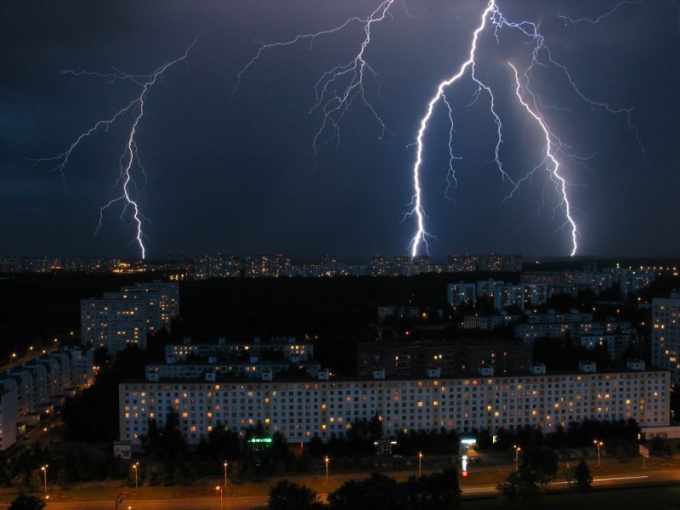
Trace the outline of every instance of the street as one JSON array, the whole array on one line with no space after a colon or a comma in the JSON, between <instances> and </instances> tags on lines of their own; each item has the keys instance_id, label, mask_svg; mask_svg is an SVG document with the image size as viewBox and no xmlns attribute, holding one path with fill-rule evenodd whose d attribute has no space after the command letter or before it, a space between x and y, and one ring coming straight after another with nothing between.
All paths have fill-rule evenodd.
<instances>
[{"instance_id":1,"label":"street","mask_svg":"<svg viewBox=\"0 0 680 510\"><path fill-rule=\"evenodd\" d=\"M267 506L268 496L225 496L223 500L218 495L210 498L205 497L170 499L146 499L129 496L123 502L118 510L249 510L253 508L263 508ZM635 474L624 474L595 477L593 481L593 487L608 487L680 481L680 473L676 470L657 470ZM50 501L44 508L58 510L110 510L115 508L115 500L109 500L81 502L77 501ZM496 485L467 485L462 488L463 497L486 495L496 494ZM550 484L552 489L566 489L567 481L556 481ZM0 504L2 510L9 508L9 503ZM327 494L319 494L320 498L325 501Z\"/></svg>"}]
</instances>

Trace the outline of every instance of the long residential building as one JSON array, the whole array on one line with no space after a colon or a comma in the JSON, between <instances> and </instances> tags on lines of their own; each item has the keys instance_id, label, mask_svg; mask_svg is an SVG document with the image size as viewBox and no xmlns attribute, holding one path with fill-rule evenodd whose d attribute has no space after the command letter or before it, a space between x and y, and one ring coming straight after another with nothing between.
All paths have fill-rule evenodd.
<instances>
[{"instance_id":1,"label":"long residential building","mask_svg":"<svg viewBox=\"0 0 680 510\"><path fill-rule=\"evenodd\" d=\"M25 425L31 420L31 416L42 412L63 401L65 395L74 393L78 387L88 386L94 382L93 350L84 348L66 348L43 354L21 364L0 372L0 453L15 444L21 426L25 431Z\"/></svg>"},{"instance_id":2,"label":"long residential building","mask_svg":"<svg viewBox=\"0 0 680 510\"><path fill-rule=\"evenodd\" d=\"M527 371L532 362L533 350L531 346L519 343L478 338L469 338L458 341L440 341L430 340L410 342L382 342L360 343L357 347L357 373L359 377L370 377L376 369L383 370L387 378L413 378L434 370L446 377L475 374L480 366L491 367L497 375Z\"/></svg>"},{"instance_id":3,"label":"long residential building","mask_svg":"<svg viewBox=\"0 0 680 510\"><path fill-rule=\"evenodd\" d=\"M223 426L238 432L261 423L267 432L284 434L288 442L309 442L315 435L325 442L334 434L339 436L351 428L352 422L377 416L382 422L385 437L393 437L400 431L438 429L442 427L464 433L485 429L494 432L502 428L511 429L527 426L541 427L546 433L586 418L600 420L634 419L641 427L662 427L670 425L669 371L644 368L644 362L635 362L626 370L597 373L593 363L583 363L579 371L551 374L540 365L523 374L496 376L488 368L476 376L450 378L384 379L384 371L377 371L373 379L327 379L328 373L316 380L226 380L222 381L196 380L126 381L119 385L120 439L138 445L147 433L150 419L163 426L170 411L178 414L181 433L190 445L197 445L214 427Z\"/></svg>"},{"instance_id":4,"label":"long residential building","mask_svg":"<svg viewBox=\"0 0 680 510\"><path fill-rule=\"evenodd\" d=\"M479 298L485 297L492 300L494 308L500 311L512 307L517 307L522 310L527 306L536 306L545 304L550 296L547 285L543 283L527 282L516 284L507 284L503 281L491 280L481 280L474 283L461 282L447 285L447 299L450 306L456 308L464 304L474 306Z\"/></svg>"},{"instance_id":5,"label":"long residential building","mask_svg":"<svg viewBox=\"0 0 680 510\"><path fill-rule=\"evenodd\" d=\"M186 338L183 344L170 344L165 347L166 362L185 361L189 358L211 358L222 359L226 357L235 360L241 359L255 362L261 359L273 359L297 362L312 360L314 353L313 342L309 339L298 340L294 337L273 337L263 342L258 336L251 342L227 343L226 338L220 337L217 343L206 344L202 343L193 343L190 338Z\"/></svg>"}]
</instances>

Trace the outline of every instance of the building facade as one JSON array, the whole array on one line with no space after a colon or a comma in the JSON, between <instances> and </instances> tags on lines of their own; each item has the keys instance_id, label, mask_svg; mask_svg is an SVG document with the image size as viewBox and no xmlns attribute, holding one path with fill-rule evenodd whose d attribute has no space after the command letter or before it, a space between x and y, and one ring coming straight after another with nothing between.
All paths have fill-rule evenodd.
<instances>
[{"instance_id":1,"label":"building facade","mask_svg":"<svg viewBox=\"0 0 680 510\"><path fill-rule=\"evenodd\" d=\"M357 345L357 373L359 377L371 377L375 370L383 370L387 378L409 378L425 376L429 371L434 370L442 376L458 376L466 374L474 374L480 366L492 367L497 375L528 370L532 362L532 347L528 345L471 338L460 342L433 341L373 343L362 343Z\"/></svg>"},{"instance_id":2,"label":"building facade","mask_svg":"<svg viewBox=\"0 0 680 510\"><path fill-rule=\"evenodd\" d=\"M670 425L669 372L662 370L645 370L643 362L619 372L596 373L592 364L570 373L547 374L543 371L498 377L487 371L474 377L401 379L378 379L274 381L208 381L204 380L128 381L120 384L120 440L139 444L148 431L149 420L155 420L162 427L170 411L178 414L181 433L190 445L197 445L214 427L223 426L240 433L247 427L262 424L269 434L283 433L288 442L309 442L315 435L325 442L333 435L343 435L355 421L377 417L382 421L385 437L394 437L400 431L438 429L442 427L464 433L482 430L514 429L526 426L538 427L549 433L572 422L587 419L607 420L634 419L642 427L662 427Z\"/></svg>"},{"instance_id":3,"label":"building facade","mask_svg":"<svg viewBox=\"0 0 680 510\"><path fill-rule=\"evenodd\" d=\"M5 451L16 443L17 435L17 416L18 411L17 407L18 403L16 386L8 388L0 384L0 452Z\"/></svg>"},{"instance_id":4,"label":"building facade","mask_svg":"<svg viewBox=\"0 0 680 510\"><path fill-rule=\"evenodd\" d=\"M96 347L104 347L112 354L124 349L129 345L135 345L145 350L148 329L147 324L147 306L144 300L122 298L118 299L110 298L108 299L87 299L81 300L81 336L83 343L91 344Z\"/></svg>"},{"instance_id":5,"label":"building facade","mask_svg":"<svg viewBox=\"0 0 680 510\"><path fill-rule=\"evenodd\" d=\"M156 332L163 328L170 330L171 320L179 315L179 285L175 282L146 282L124 287L117 292L105 292L102 299L91 298L81 300L81 337L83 343L106 348L112 355L130 345L135 345L146 349L147 334Z\"/></svg>"},{"instance_id":6,"label":"building facade","mask_svg":"<svg viewBox=\"0 0 680 510\"><path fill-rule=\"evenodd\" d=\"M484 297L490 299L497 310L501 311L511 307L516 307L522 310L527 306L539 306L545 304L550 296L548 285L544 283L530 283L510 284L492 279L490 280L481 280L474 283L459 282L447 285L447 303L455 309L462 305L475 305L478 299Z\"/></svg>"},{"instance_id":7,"label":"building facade","mask_svg":"<svg viewBox=\"0 0 680 510\"><path fill-rule=\"evenodd\" d=\"M670 370L672 383L676 384L680 383L680 293L674 292L667 298L654 298L652 302L652 332L651 361L654 366Z\"/></svg>"},{"instance_id":8,"label":"building facade","mask_svg":"<svg viewBox=\"0 0 680 510\"><path fill-rule=\"evenodd\" d=\"M34 416L49 410L56 404L62 403L65 395L74 394L78 387L89 386L94 381L93 351L89 349L73 348L66 348L43 354L31 360L0 373L0 452L16 443L19 427L28 424Z\"/></svg>"}]
</instances>

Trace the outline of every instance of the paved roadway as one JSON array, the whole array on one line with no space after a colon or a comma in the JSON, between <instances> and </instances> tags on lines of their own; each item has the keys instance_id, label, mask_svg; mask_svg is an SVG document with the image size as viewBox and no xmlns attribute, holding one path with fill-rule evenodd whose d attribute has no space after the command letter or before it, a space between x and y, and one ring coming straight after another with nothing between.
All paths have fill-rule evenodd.
<instances>
[{"instance_id":1,"label":"paved roadway","mask_svg":"<svg viewBox=\"0 0 680 510\"><path fill-rule=\"evenodd\" d=\"M256 507L267 507L268 496L254 496L252 497L225 498L221 506L220 498L172 499L144 500L126 499L120 507L120 510L218 510L249 510ZM45 506L45 510L115 510L115 504L114 500L103 501L77 502L78 501L62 502L50 502ZM0 508L4 509L10 506L0 504Z\"/></svg>"},{"instance_id":2,"label":"paved roadway","mask_svg":"<svg viewBox=\"0 0 680 510\"><path fill-rule=\"evenodd\" d=\"M250 497L227 497L221 502L219 497L206 498L166 499L153 500L129 498L121 505L120 510L248 510L259 507L266 507L268 496L252 496ZM593 479L593 485L597 487L666 482L680 482L680 473L675 470L646 471L642 470L639 474L602 476ZM45 508L49 510L112 510L116 507L113 500L105 501L77 502L63 502L51 501ZM463 496L469 496L490 495L496 492L496 485L476 485L463 487ZM557 481L550 485L556 488L564 488L567 482ZM6 509L9 505L0 505L0 509Z\"/></svg>"},{"instance_id":3,"label":"paved roadway","mask_svg":"<svg viewBox=\"0 0 680 510\"><path fill-rule=\"evenodd\" d=\"M676 482L680 481L680 474L675 470L661 470L646 472L641 470L640 474L625 474L594 477L592 485L595 487L606 487L667 482ZM489 485L485 486L469 486L462 489L463 496L468 496L489 495L497 492L496 485ZM554 481L549 486L556 489L566 489L567 481Z\"/></svg>"}]
</instances>

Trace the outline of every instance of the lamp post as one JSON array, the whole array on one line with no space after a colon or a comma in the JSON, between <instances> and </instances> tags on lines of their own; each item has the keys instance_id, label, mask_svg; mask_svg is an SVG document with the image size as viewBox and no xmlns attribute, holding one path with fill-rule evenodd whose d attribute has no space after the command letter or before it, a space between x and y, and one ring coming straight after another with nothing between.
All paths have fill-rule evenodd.
<instances>
[{"instance_id":1,"label":"lamp post","mask_svg":"<svg viewBox=\"0 0 680 510\"><path fill-rule=\"evenodd\" d=\"M514 445L515 453L515 471L519 471L518 470L519 452L521 451L521 447Z\"/></svg>"},{"instance_id":2,"label":"lamp post","mask_svg":"<svg viewBox=\"0 0 680 510\"><path fill-rule=\"evenodd\" d=\"M47 473L48 465L46 464L39 469L43 471L44 479L44 483L45 499L47 500L49 497L48 493L47 480Z\"/></svg>"},{"instance_id":3,"label":"lamp post","mask_svg":"<svg viewBox=\"0 0 680 510\"><path fill-rule=\"evenodd\" d=\"M595 444L597 448L598 462L598 466L600 466L601 462L601 448L604 444L603 442L598 440L594 440L594 444Z\"/></svg>"},{"instance_id":4,"label":"lamp post","mask_svg":"<svg viewBox=\"0 0 680 510\"><path fill-rule=\"evenodd\" d=\"M421 477L422 475L422 464L423 454L424 453L420 452L418 454L418 476Z\"/></svg>"},{"instance_id":5,"label":"lamp post","mask_svg":"<svg viewBox=\"0 0 680 510\"><path fill-rule=\"evenodd\" d=\"M325 469L325 478L326 492L328 492L329 471L329 466L330 458L326 455L324 459Z\"/></svg>"},{"instance_id":6,"label":"lamp post","mask_svg":"<svg viewBox=\"0 0 680 510\"><path fill-rule=\"evenodd\" d=\"M224 470L224 488L226 491L227 485L227 476L228 462L225 460L223 464Z\"/></svg>"},{"instance_id":7,"label":"lamp post","mask_svg":"<svg viewBox=\"0 0 680 510\"><path fill-rule=\"evenodd\" d=\"M220 494L220 509L223 510L223 488L220 486L216 486L216 490L219 490Z\"/></svg>"},{"instance_id":8,"label":"lamp post","mask_svg":"<svg viewBox=\"0 0 680 510\"><path fill-rule=\"evenodd\" d=\"M135 488L138 489L138 472L139 462L137 462L133 464L132 467L134 469L135 475Z\"/></svg>"}]
</instances>

